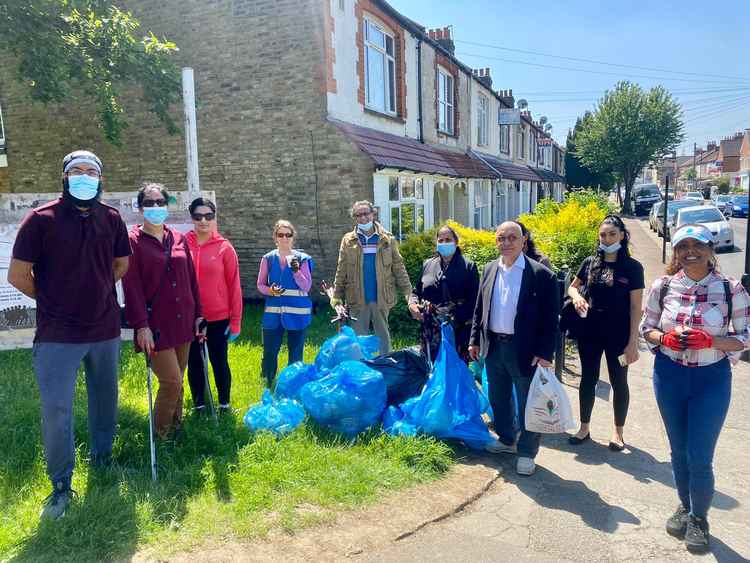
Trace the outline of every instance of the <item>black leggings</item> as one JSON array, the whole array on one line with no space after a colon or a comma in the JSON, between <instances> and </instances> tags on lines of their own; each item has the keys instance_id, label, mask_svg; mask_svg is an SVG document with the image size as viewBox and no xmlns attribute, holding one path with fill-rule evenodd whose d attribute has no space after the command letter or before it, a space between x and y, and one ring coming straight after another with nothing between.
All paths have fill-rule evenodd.
<instances>
[{"instance_id":1,"label":"black leggings","mask_svg":"<svg viewBox=\"0 0 750 563\"><path fill-rule=\"evenodd\" d=\"M224 334L229 325L229 319L207 322L207 345L209 358L213 371L220 405L228 405L230 400L231 374L228 362L228 335ZM188 364L188 379L195 407L205 406L205 392L204 367L201 352L202 345L196 340L191 343Z\"/></svg>"},{"instance_id":2,"label":"black leggings","mask_svg":"<svg viewBox=\"0 0 750 563\"><path fill-rule=\"evenodd\" d=\"M630 397L627 376L628 368L620 365L617 357L624 352L621 346L613 347L594 336L590 332L578 340L578 346L582 375L579 390L580 414L581 423L589 424L595 400L595 389L600 376L601 357L604 352L606 358L610 382L613 392L613 402L615 426L624 426L627 415Z\"/></svg>"}]
</instances>

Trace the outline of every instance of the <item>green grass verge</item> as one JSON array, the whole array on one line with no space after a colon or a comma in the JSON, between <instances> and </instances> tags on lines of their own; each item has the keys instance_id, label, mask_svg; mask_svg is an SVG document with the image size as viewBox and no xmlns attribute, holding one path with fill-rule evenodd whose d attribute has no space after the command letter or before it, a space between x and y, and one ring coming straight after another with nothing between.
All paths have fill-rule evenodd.
<instances>
[{"instance_id":1,"label":"green grass verge","mask_svg":"<svg viewBox=\"0 0 750 563\"><path fill-rule=\"evenodd\" d=\"M308 422L283 440L264 433L252 437L241 422L249 405L259 400L263 387L261 379L260 309L250 306L245 314L243 336L230 347L230 363L233 373L232 404L241 411L235 416L222 418L218 426L186 416L183 437L174 445L158 445L159 479L154 485L150 479L145 361L126 343L121 357L119 425L114 446L115 465L107 470L93 470L87 465L88 441L84 377L79 377L74 406L77 458L73 487L80 496L62 520L52 523L39 523L38 512L50 488L46 475L40 431L39 401L29 350L0 352L0 365L4 381L0 389L0 447L0 560L29 561L97 561L126 559L145 545L164 555L195 546L212 539L261 537L274 527L293 532L311 524L331 520L337 511L377 500L382 493L438 478L454 461L450 447L430 438L395 438L374 430L350 442ZM304 361L312 362L323 340L335 332L324 316L316 317L309 331ZM186 382L186 413L192 405ZM280 355L280 369L287 362L285 348ZM406 345L396 337L395 347Z\"/></svg>"}]
</instances>

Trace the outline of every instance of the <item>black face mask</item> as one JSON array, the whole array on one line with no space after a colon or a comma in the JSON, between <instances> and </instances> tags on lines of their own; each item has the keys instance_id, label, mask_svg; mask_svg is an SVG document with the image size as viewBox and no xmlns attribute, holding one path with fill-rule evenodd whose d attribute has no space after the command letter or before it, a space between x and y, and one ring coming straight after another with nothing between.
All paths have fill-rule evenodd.
<instances>
[{"instance_id":1,"label":"black face mask","mask_svg":"<svg viewBox=\"0 0 750 563\"><path fill-rule=\"evenodd\" d=\"M74 206L88 209L97 204L102 192L102 182L100 179L97 196L89 200L82 200L73 196L69 190L69 185L67 177L63 177L62 183L63 185L63 198Z\"/></svg>"}]
</instances>

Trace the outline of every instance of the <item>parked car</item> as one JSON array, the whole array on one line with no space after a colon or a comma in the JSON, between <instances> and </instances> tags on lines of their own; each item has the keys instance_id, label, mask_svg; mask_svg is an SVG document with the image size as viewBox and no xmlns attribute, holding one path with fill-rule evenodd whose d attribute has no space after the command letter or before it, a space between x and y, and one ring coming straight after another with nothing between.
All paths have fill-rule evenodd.
<instances>
[{"instance_id":1,"label":"parked car","mask_svg":"<svg viewBox=\"0 0 750 563\"><path fill-rule=\"evenodd\" d=\"M662 196L657 185L655 184L643 184L634 186L631 195L633 210L636 215L641 215L647 212L649 212L653 204L661 200Z\"/></svg>"},{"instance_id":2,"label":"parked car","mask_svg":"<svg viewBox=\"0 0 750 563\"><path fill-rule=\"evenodd\" d=\"M685 193L685 195L683 199L690 200L698 201L702 204L705 200L704 199L703 193L699 191L690 191Z\"/></svg>"},{"instance_id":3,"label":"parked car","mask_svg":"<svg viewBox=\"0 0 750 563\"><path fill-rule=\"evenodd\" d=\"M733 249L734 245L734 234L731 225L718 208L708 205L706 206L697 206L681 208L677 211L674 222L670 227L670 235L678 228L685 224L702 224L711 230L713 237L714 248L718 250L723 249Z\"/></svg>"},{"instance_id":4,"label":"parked car","mask_svg":"<svg viewBox=\"0 0 750 563\"><path fill-rule=\"evenodd\" d=\"M671 226L673 224L676 213L679 209L696 206L696 202L693 200L680 199L682 200L670 201L667 210L667 224ZM663 207L661 213L656 217L655 224L655 230L659 236L664 236L663 213Z\"/></svg>"},{"instance_id":5,"label":"parked car","mask_svg":"<svg viewBox=\"0 0 750 563\"><path fill-rule=\"evenodd\" d=\"M649 214L649 226L652 231L657 231L657 215L663 214L663 208L664 202L660 201L653 205Z\"/></svg>"},{"instance_id":6,"label":"parked car","mask_svg":"<svg viewBox=\"0 0 750 563\"><path fill-rule=\"evenodd\" d=\"M749 202L748 195L736 195L732 197L731 203L725 204L725 214L729 217L747 217L748 215Z\"/></svg>"},{"instance_id":7,"label":"parked car","mask_svg":"<svg viewBox=\"0 0 750 563\"><path fill-rule=\"evenodd\" d=\"M711 200L712 204L715 206L726 215L727 213L725 209L725 205L732 200L732 196L728 194L715 194Z\"/></svg>"}]
</instances>

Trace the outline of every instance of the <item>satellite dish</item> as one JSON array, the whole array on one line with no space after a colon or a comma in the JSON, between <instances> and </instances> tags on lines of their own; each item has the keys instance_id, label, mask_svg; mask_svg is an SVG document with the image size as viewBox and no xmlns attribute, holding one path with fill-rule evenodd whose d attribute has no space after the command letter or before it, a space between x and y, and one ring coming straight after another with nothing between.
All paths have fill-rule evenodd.
<instances>
[{"instance_id":1,"label":"satellite dish","mask_svg":"<svg viewBox=\"0 0 750 563\"><path fill-rule=\"evenodd\" d=\"M540 125L544 125L547 123L548 119L546 116L541 116L539 119L539 121Z\"/></svg>"},{"instance_id":2,"label":"satellite dish","mask_svg":"<svg viewBox=\"0 0 750 563\"><path fill-rule=\"evenodd\" d=\"M520 99L517 101L517 105L518 109L525 109L528 107L528 103L527 100L524 99Z\"/></svg>"}]
</instances>

